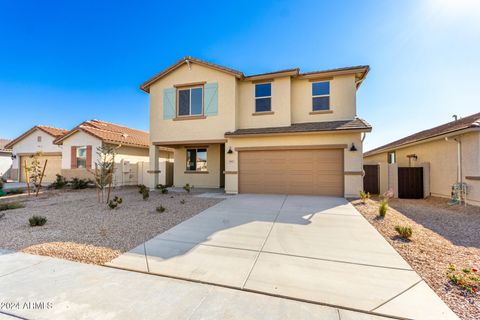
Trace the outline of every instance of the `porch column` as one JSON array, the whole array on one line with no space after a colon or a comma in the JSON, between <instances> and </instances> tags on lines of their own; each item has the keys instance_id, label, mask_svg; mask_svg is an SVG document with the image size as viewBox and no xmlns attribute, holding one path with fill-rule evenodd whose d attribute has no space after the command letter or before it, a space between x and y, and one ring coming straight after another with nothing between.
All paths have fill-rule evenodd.
<instances>
[{"instance_id":1,"label":"porch column","mask_svg":"<svg viewBox=\"0 0 480 320\"><path fill-rule=\"evenodd\" d=\"M150 156L149 165L149 170L148 172L150 177L148 186L153 190L159 183L159 175L160 171L159 166L159 154L160 152L158 147L154 145L150 145L149 152L149 158Z\"/></svg>"}]
</instances>

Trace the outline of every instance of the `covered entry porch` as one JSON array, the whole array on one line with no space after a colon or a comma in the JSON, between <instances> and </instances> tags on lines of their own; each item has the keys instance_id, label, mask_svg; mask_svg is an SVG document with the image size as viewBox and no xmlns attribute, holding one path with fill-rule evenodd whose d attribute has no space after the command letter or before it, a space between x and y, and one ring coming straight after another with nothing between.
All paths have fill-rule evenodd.
<instances>
[{"instance_id":1,"label":"covered entry porch","mask_svg":"<svg viewBox=\"0 0 480 320\"><path fill-rule=\"evenodd\" d=\"M151 188L159 184L164 184L168 186L181 187L188 185L199 188L223 188L225 184L225 139L220 140L202 140L154 142L150 148L150 162L151 166L150 171L153 175L152 184Z\"/></svg>"}]
</instances>

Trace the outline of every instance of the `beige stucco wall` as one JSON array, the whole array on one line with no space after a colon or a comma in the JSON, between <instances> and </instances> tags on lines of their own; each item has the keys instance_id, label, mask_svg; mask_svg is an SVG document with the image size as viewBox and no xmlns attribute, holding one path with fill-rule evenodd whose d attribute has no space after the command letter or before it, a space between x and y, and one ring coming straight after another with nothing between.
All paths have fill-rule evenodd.
<instances>
[{"instance_id":1,"label":"beige stucco wall","mask_svg":"<svg viewBox=\"0 0 480 320\"><path fill-rule=\"evenodd\" d=\"M292 79L292 86L291 101L292 123L297 123L323 121L344 120L350 120L355 118L356 114L356 88L354 75L337 76L330 80L330 109L334 112L323 114L316 114L312 115L308 114L312 111L312 82L306 79L302 80L296 79Z\"/></svg>"},{"instance_id":2,"label":"beige stucco wall","mask_svg":"<svg viewBox=\"0 0 480 320\"><path fill-rule=\"evenodd\" d=\"M168 151L162 150L155 146L151 146L149 150L149 169L146 171L149 177L145 179L148 182L144 184L149 186L152 190L159 184L167 185L169 186L173 184L174 166L174 154Z\"/></svg>"},{"instance_id":3,"label":"beige stucco wall","mask_svg":"<svg viewBox=\"0 0 480 320\"><path fill-rule=\"evenodd\" d=\"M223 139L225 132L235 130L235 124L236 90L237 89L236 78L232 75L192 63L190 68L185 64L152 85L150 89L150 141L154 142L163 141L195 140L208 139ZM218 114L215 116L209 116L205 119L175 121L163 119L163 92L164 88L171 88L175 85L204 81L208 83L218 82Z\"/></svg>"},{"instance_id":4,"label":"beige stucco wall","mask_svg":"<svg viewBox=\"0 0 480 320\"><path fill-rule=\"evenodd\" d=\"M272 98L271 99L271 110L273 114L252 115L255 111L255 85L257 84L250 81L241 81L239 85L239 117L238 128L253 128L266 127L289 126L291 125L291 111L290 107L291 103L291 77L275 78L271 83Z\"/></svg>"},{"instance_id":5,"label":"beige stucco wall","mask_svg":"<svg viewBox=\"0 0 480 320\"><path fill-rule=\"evenodd\" d=\"M95 167L95 164L98 160L97 148L102 145L102 141L95 137L82 131L79 131L63 140L62 165L62 175L68 179L76 178L85 179L94 179L94 175L90 170L83 168L71 168L71 146L92 146L92 171ZM138 171L136 167L136 163L141 162L148 162L149 158L148 154L149 152L148 148L140 148L128 146L122 146L116 149L115 164L115 185L136 184L138 179ZM123 172L122 166L125 161L128 161L131 165L125 167L129 168L128 172Z\"/></svg>"},{"instance_id":6,"label":"beige stucco wall","mask_svg":"<svg viewBox=\"0 0 480 320\"><path fill-rule=\"evenodd\" d=\"M432 196L450 197L451 187L457 180L457 144L451 136L448 141L441 139L415 145L408 147L395 150L397 164L401 167L407 167L409 164L407 154L416 154L418 158L417 161L411 161L412 167L419 166L425 162L430 164L430 191ZM480 176L480 133L476 132L463 134L460 138L462 142L462 178L469 186L469 193L466 198L473 202L480 204L480 182L471 180L465 180L465 176ZM387 152L364 158L364 162L369 164L371 163L387 163Z\"/></svg>"},{"instance_id":7,"label":"beige stucco wall","mask_svg":"<svg viewBox=\"0 0 480 320\"><path fill-rule=\"evenodd\" d=\"M253 147L276 146L298 146L321 145L332 145L345 144L348 146L344 152L344 172L359 172L363 170L361 133L340 133L338 134L309 134L291 135L239 138L229 138L225 149L228 150L231 146L233 151L238 147ZM347 174L344 181L346 197L357 197L360 190L363 190L363 179L361 175L357 174ZM225 171L230 172L238 172L238 152L236 151L231 154L226 154L225 159ZM225 177L225 191L228 193L238 193L238 174L227 174ZM349 151L349 147L354 143L358 151L354 152Z\"/></svg>"},{"instance_id":8,"label":"beige stucco wall","mask_svg":"<svg viewBox=\"0 0 480 320\"><path fill-rule=\"evenodd\" d=\"M55 138L44 132L40 130L36 129L32 133L25 137L20 141L15 144L12 149L14 155L27 154L32 154L37 152L50 153L60 153L63 149L59 146L52 143ZM20 156L18 156L12 164L13 169L18 169L19 167ZM37 142L37 137L41 136L41 142Z\"/></svg>"},{"instance_id":9,"label":"beige stucco wall","mask_svg":"<svg viewBox=\"0 0 480 320\"><path fill-rule=\"evenodd\" d=\"M12 153L18 157L12 162L11 178L18 181L18 172L20 167L20 163L21 155L32 154L37 152L41 152L46 154L51 153L61 154L62 149L60 146L53 144L55 138L48 134L40 130L36 129L31 133L15 144L12 149ZM38 142L36 138L40 136L41 138L41 142Z\"/></svg>"},{"instance_id":10,"label":"beige stucco wall","mask_svg":"<svg viewBox=\"0 0 480 320\"><path fill-rule=\"evenodd\" d=\"M355 119L356 112L356 88L354 75L337 76L330 80L331 84L330 96L333 113L310 115L312 108L312 82L288 77L276 78L272 81L272 115L254 115L254 85L253 81L239 80L229 74L193 63L189 66L185 64L154 83L150 88L150 140L152 144L150 148L150 170L157 172L152 174L150 186L165 182L165 177L162 173L165 167L165 159L161 158L158 148L153 146L153 142L183 141L194 141L224 139L225 132L241 128L288 126L293 123ZM163 119L163 90L177 85L204 81L218 83L218 115L203 119L175 121ZM225 150L232 146L263 146L337 144L347 144L350 148L352 141L357 146L358 152L345 151L345 171L358 172L362 170L362 144L359 133L344 133L340 134L319 134L273 137L236 138L228 140ZM189 183L198 187L218 187L221 183L220 145L210 145L208 152L209 174L184 174L186 157L185 148L176 147L174 157L174 185L179 186ZM345 175L345 196L356 196L363 187L363 179L361 175ZM238 179L236 174L226 174L225 179L226 192L234 193L238 191ZM226 154L225 171L237 171L238 152Z\"/></svg>"},{"instance_id":11,"label":"beige stucco wall","mask_svg":"<svg viewBox=\"0 0 480 320\"><path fill-rule=\"evenodd\" d=\"M195 187L199 187L218 188L221 184L221 166L221 156L220 152L221 148L219 144L212 144L207 146L207 163L208 173L185 173L186 169L186 152L187 148L181 147L174 150L174 186L178 187L182 187L187 183Z\"/></svg>"},{"instance_id":12,"label":"beige stucco wall","mask_svg":"<svg viewBox=\"0 0 480 320\"><path fill-rule=\"evenodd\" d=\"M64 140L62 144L62 170L67 170L71 169L71 147L73 146L77 147L91 145L92 147L92 168L97 160L97 156L96 152L98 147L102 146L102 141L99 139L91 135L81 131L78 131ZM74 169L72 172L62 171L69 175L79 174L78 178L83 178L86 176L80 173L82 169Z\"/></svg>"}]
</instances>

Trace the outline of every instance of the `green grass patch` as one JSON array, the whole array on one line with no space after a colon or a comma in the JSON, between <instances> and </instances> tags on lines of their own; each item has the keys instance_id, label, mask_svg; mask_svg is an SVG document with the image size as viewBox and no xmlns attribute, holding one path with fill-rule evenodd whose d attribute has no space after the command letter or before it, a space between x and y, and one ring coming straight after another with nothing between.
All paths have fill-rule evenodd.
<instances>
[{"instance_id":1,"label":"green grass patch","mask_svg":"<svg viewBox=\"0 0 480 320\"><path fill-rule=\"evenodd\" d=\"M11 202L9 203L0 203L0 211L10 210L13 209L23 208L26 206L22 203L16 202Z\"/></svg>"}]
</instances>

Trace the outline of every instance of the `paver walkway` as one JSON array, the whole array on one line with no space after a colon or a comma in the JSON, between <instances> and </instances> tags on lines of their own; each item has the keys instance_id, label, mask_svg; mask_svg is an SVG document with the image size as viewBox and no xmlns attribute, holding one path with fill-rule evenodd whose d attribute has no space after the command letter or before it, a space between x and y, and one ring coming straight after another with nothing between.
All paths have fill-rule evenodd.
<instances>
[{"instance_id":1,"label":"paver walkway","mask_svg":"<svg viewBox=\"0 0 480 320\"><path fill-rule=\"evenodd\" d=\"M109 263L110 266L243 290L383 315L419 319L458 319L455 315L363 216L344 198L270 195L241 195L229 198L150 240Z\"/></svg>"}]
</instances>

